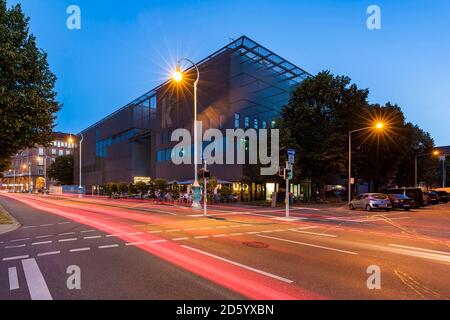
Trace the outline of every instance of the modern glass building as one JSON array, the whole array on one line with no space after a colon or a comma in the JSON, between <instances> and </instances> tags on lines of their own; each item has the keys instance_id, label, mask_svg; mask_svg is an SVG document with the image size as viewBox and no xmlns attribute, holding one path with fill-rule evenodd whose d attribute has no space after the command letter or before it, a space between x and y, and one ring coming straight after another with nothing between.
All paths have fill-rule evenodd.
<instances>
[{"instance_id":1,"label":"modern glass building","mask_svg":"<svg viewBox=\"0 0 450 320\"><path fill-rule=\"evenodd\" d=\"M149 178L163 178L169 181L185 184L193 183L194 169L192 164L175 165L171 160L172 148L178 143L170 141L171 133L178 128L185 128L193 133L193 82L196 76L195 69L191 67L185 71L183 82L179 84L169 80L82 132L85 138L83 143L82 164L83 184L88 188L114 181L128 181L145 180ZM202 122L203 131L210 128L214 128L222 130L236 128L270 129L283 106L287 105L294 89L310 74L245 36L229 44L197 63L200 74L200 81L198 85L198 120ZM222 164L209 167L212 173L219 181L233 183L233 190L245 198L263 199L278 187L270 181L270 177L260 178L254 165ZM294 193L309 193L311 190L300 190L301 186L295 184L293 188Z\"/></svg>"}]
</instances>

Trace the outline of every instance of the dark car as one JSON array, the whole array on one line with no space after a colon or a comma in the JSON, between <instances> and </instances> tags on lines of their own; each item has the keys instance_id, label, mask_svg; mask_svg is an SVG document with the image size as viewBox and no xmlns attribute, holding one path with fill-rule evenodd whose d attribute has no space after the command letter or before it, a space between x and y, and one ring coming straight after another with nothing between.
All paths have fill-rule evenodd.
<instances>
[{"instance_id":1,"label":"dark car","mask_svg":"<svg viewBox=\"0 0 450 320\"><path fill-rule=\"evenodd\" d=\"M392 208L404 209L404 210L408 211L415 206L414 201L414 200L410 198L403 194L389 194L388 196L391 202L392 206Z\"/></svg>"},{"instance_id":2,"label":"dark car","mask_svg":"<svg viewBox=\"0 0 450 320\"><path fill-rule=\"evenodd\" d=\"M437 193L438 197L438 201L443 203L447 203L448 201L449 196L448 192L444 191L434 191L433 189L433 192Z\"/></svg>"},{"instance_id":3,"label":"dark car","mask_svg":"<svg viewBox=\"0 0 450 320\"><path fill-rule=\"evenodd\" d=\"M387 189L384 189L382 192L389 195L392 194L402 194L406 196L414 201L414 208L418 208L424 206L424 195L421 189L419 188L391 188Z\"/></svg>"},{"instance_id":4,"label":"dark car","mask_svg":"<svg viewBox=\"0 0 450 320\"><path fill-rule=\"evenodd\" d=\"M428 191L430 192L425 192L425 194L428 198L428 203L431 204L438 204L439 202L439 198L437 193L432 191Z\"/></svg>"}]
</instances>

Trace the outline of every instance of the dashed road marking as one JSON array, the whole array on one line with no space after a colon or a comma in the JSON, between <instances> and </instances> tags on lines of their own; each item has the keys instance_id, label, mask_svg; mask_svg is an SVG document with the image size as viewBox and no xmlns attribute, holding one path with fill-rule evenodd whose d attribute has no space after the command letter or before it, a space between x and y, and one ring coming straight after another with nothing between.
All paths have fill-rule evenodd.
<instances>
[{"instance_id":1,"label":"dashed road marking","mask_svg":"<svg viewBox=\"0 0 450 320\"><path fill-rule=\"evenodd\" d=\"M25 259L29 258L29 255L22 255L20 256L6 257L1 260L4 261L9 261L16 260Z\"/></svg>"},{"instance_id":2,"label":"dashed road marking","mask_svg":"<svg viewBox=\"0 0 450 320\"><path fill-rule=\"evenodd\" d=\"M97 230L92 229L90 230L84 230L80 232L82 233L87 233L96 232Z\"/></svg>"},{"instance_id":3,"label":"dashed road marking","mask_svg":"<svg viewBox=\"0 0 450 320\"><path fill-rule=\"evenodd\" d=\"M313 235L329 237L333 237L334 238L338 236L332 234L318 233L305 231L294 229L290 229L288 230L293 231L299 233Z\"/></svg>"},{"instance_id":4,"label":"dashed road marking","mask_svg":"<svg viewBox=\"0 0 450 320\"><path fill-rule=\"evenodd\" d=\"M50 241L46 241L36 242L32 243L33 247L34 245L38 245L49 244L53 242L53 241L48 240Z\"/></svg>"},{"instance_id":5,"label":"dashed road marking","mask_svg":"<svg viewBox=\"0 0 450 320\"><path fill-rule=\"evenodd\" d=\"M187 237L182 237L180 238L176 238L170 239L173 241L178 241L190 239Z\"/></svg>"},{"instance_id":6,"label":"dashed road marking","mask_svg":"<svg viewBox=\"0 0 450 320\"><path fill-rule=\"evenodd\" d=\"M75 241L78 239L76 238L69 238L65 239L61 239L57 241L59 242L66 242Z\"/></svg>"},{"instance_id":7,"label":"dashed road marking","mask_svg":"<svg viewBox=\"0 0 450 320\"><path fill-rule=\"evenodd\" d=\"M196 236L193 238L198 239L205 239L210 237L208 236Z\"/></svg>"},{"instance_id":8,"label":"dashed road marking","mask_svg":"<svg viewBox=\"0 0 450 320\"><path fill-rule=\"evenodd\" d=\"M67 233L63 233L57 234L60 236L72 235L76 233L74 232L65 232Z\"/></svg>"},{"instance_id":9,"label":"dashed road marking","mask_svg":"<svg viewBox=\"0 0 450 320\"><path fill-rule=\"evenodd\" d=\"M37 255L38 257L45 256L60 254L62 252L58 251L53 251L49 252L39 253Z\"/></svg>"},{"instance_id":10,"label":"dashed road marking","mask_svg":"<svg viewBox=\"0 0 450 320\"><path fill-rule=\"evenodd\" d=\"M96 235L98 236L92 236L84 237L82 238L87 240L90 239L98 239L103 237L100 235Z\"/></svg>"},{"instance_id":11,"label":"dashed road marking","mask_svg":"<svg viewBox=\"0 0 450 320\"><path fill-rule=\"evenodd\" d=\"M84 247L86 248L82 248L70 249L69 252L77 252L88 251L92 249L89 247Z\"/></svg>"},{"instance_id":12,"label":"dashed road marking","mask_svg":"<svg viewBox=\"0 0 450 320\"><path fill-rule=\"evenodd\" d=\"M6 246L5 249L9 249L18 248L24 247L27 245L25 244L20 244L22 245L18 245Z\"/></svg>"},{"instance_id":13,"label":"dashed road marking","mask_svg":"<svg viewBox=\"0 0 450 320\"><path fill-rule=\"evenodd\" d=\"M100 249L114 248L120 246L117 244L112 244L110 245L104 245L97 247Z\"/></svg>"},{"instance_id":14,"label":"dashed road marking","mask_svg":"<svg viewBox=\"0 0 450 320\"><path fill-rule=\"evenodd\" d=\"M21 238L23 239L18 239L10 240L10 242L18 242L30 240L30 238Z\"/></svg>"}]
</instances>

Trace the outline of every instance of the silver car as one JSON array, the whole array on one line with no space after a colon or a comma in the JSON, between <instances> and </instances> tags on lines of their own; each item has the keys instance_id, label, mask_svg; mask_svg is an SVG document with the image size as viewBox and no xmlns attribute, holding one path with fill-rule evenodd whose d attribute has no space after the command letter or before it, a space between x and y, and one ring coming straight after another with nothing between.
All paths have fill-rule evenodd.
<instances>
[{"instance_id":1,"label":"silver car","mask_svg":"<svg viewBox=\"0 0 450 320\"><path fill-rule=\"evenodd\" d=\"M349 207L352 211L359 208L364 209L368 211L371 211L375 209L380 209L388 211L392 210L392 205L387 195L382 193L364 193L357 196L350 202Z\"/></svg>"}]
</instances>

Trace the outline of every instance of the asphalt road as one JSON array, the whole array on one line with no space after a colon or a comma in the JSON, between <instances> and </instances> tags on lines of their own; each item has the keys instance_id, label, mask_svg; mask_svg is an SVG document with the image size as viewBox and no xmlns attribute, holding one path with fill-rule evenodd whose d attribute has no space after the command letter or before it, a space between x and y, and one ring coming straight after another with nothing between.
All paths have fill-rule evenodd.
<instances>
[{"instance_id":1,"label":"asphalt road","mask_svg":"<svg viewBox=\"0 0 450 320\"><path fill-rule=\"evenodd\" d=\"M189 208L144 202L106 199L0 194L0 203L23 225L17 230L0 236L0 299L450 299L450 203L409 211L376 212L352 211L330 206L300 207L293 209L289 220L283 219L284 209L233 205L210 206L208 218ZM367 286L371 271L380 269L380 289L371 289ZM80 270L81 289L68 288L74 283L73 274L67 271Z\"/></svg>"}]
</instances>

